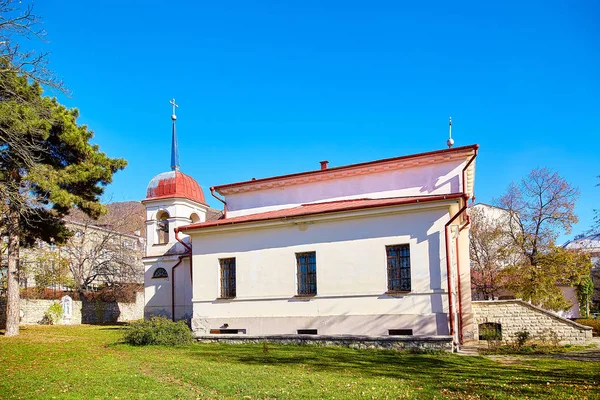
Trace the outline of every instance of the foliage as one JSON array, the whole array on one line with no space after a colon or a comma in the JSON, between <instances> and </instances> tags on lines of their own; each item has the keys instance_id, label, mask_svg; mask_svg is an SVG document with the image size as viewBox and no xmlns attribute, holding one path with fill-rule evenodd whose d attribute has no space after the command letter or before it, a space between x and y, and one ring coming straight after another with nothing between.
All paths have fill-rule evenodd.
<instances>
[{"instance_id":1,"label":"foliage","mask_svg":"<svg viewBox=\"0 0 600 400\"><path fill-rule=\"evenodd\" d=\"M544 168L533 170L518 183L512 183L505 194L495 202L506 211L509 219L506 225L506 234L523 259L502 271L502 275L506 282L506 286L518 297L551 310L569 309L570 305L556 284L578 285L583 277L588 275L592 263L581 253L556 247L554 243L559 234L570 233L572 225L578 221L573 209L580 192L555 172Z\"/></svg>"},{"instance_id":2,"label":"foliage","mask_svg":"<svg viewBox=\"0 0 600 400\"><path fill-rule=\"evenodd\" d=\"M44 316L41 322L42 324L53 325L57 324L61 320L63 316L63 309L60 303L56 302L50 305L48 309L44 314Z\"/></svg>"},{"instance_id":3,"label":"foliage","mask_svg":"<svg viewBox=\"0 0 600 400\"><path fill-rule=\"evenodd\" d=\"M128 236L121 233L121 224L117 223L108 229L101 228L94 225L92 220L88 219L83 223L72 224L71 228L75 233L61 249L61 253L68 261L69 270L75 281L75 290L82 291L87 290L94 284L100 282L109 286L117 286L143 280L143 266L140 260L143 255L143 248L137 237ZM127 221L124 217L122 221Z\"/></svg>"},{"instance_id":4,"label":"foliage","mask_svg":"<svg viewBox=\"0 0 600 400\"><path fill-rule=\"evenodd\" d=\"M582 325L588 326L593 328L593 336L600 336L600 319L592 319L586 318L588 319L577 319L574 321Z\"/></svg>"},{"instance_id":5,"label":"foliage","mask_svg":"<svg viewBox=\"0 0 600 400\"><path fill-rule=\"evenodd\" d=\"M585 277L589 276L592 265L589 254L575 249L568 249L552 245L543 252L536 255L534 264L526 262L505 268L502 272L506 288L513 292L516 297L550 310L569 310L573 305L566 300L558 284L574 286L579 285Z\"/></svg>"},{"instance_id":6,"label":"foliage","mask_svg":"<svg viewBox=\"0 0 600 400\"><path fill-rule=\"evenodd\" d=\"M130 344L139 346L144 345L160 345L173 346L189 344L193 342L193 338L192 333L184 321L180 321L174 322L168 318L162 317L154 316L147 320L140 320L131 323L124 334L124 341Z\"/></svg>"},{"instance_id":7,"label":"foliage","mask_svg":"<svg viewBox=\"0 0 600 400\"><path fill-rule=\"evenodd\" d=\"M582 317L587 318L589 314L590 305L592 300L592 296L594 292L594 285L590 275L582 278L580 282L577 286L577 291L580 313Z\"/></svg>"},{"instance_id":8,"label":"foliage","mask_svg":"<svg viewBox=\"0 0 600 400\"><path fill-rule=\"evenodd\" d=\"M196 344L178 347L140 347L115 343L123 333L120 327L94 326L32 326L24 327L19 338L0 337L0 375L8 379L0 379L0 397L7 399L20 398L141 398L280 399L477 399L586 399L598 398L598 363L543 357L514 356L509 361L449 354L424 355L382 351L304 346L286 346L270 344L268 353L264 353L262 343L249 345Z\"/></svg>"},{"instance_id":9,"label":"foliage","mask_svg":"<svg viewBox=\"0 0 600 400\"><path fill-rule=\"evenodd\" d=\"M105 186L110 183L115 172L125 167L126 163L123 159L111 159L99 150L99 146L89 143L94 134L85 126L76 124L79 113L75 108L70 110L58 103L56 99L44 97L40 84L28 82L27 77L13 71L6 63L0 66L3 71L3 83L0 87L0 195L8 204L5 214L4 225L0 227L8 239L7 335L18 335L19 289L18 285L19 251L20 244L31 245L37 240L62 244L72 235L64 224L62 217L74 206L93 217L101 215L104 210L99 201Z\"/></svg>"},{"instance_id":10,"label":"foliage","mask_svg":"<svg viewBox=\"0 0 600 400\"><path fill-rule=\"evenodd\" d=\"M479 325L479 339L487 342L488 349L493 349L499 347L501 344L502 334L500 325L493 323L485 323Z\"/></svg>"},{"instance_id":11,"label":"foliage","mask_svg":"<svg viewBox=\"0 0 600 400\"><path fill-rule=\"evenodd\" d=\"M41 289L37 287L25 288L21 289L21 298L26 299L35 299L58 300L66 295L70 296L73 300L82 300L90 302L100 301L105 302L135 303L137 293L143 291L143 284L126 284L128 285L110 286L106 286L100 287L98 291L80 291L82 292L57 290L46 288Z\"/></svg>"},{"instance_id":12,"label":"foliage","mask_svg":"<svg viewBox=\"0 0 600 400\"><path fill-rule=\"evenodd\" d=\"M143 291L143 284L137 284L133 283L131 284L123 284L108 286L102 286L96 291L86 291L80 292L80 298L86 301L119 302L126 303L135 303L137 293Z\"/></svg>"},{"instance_id":13,"label":"foliage","mask_svg":"<svg viewBox=\"0 0 600 400\"><path fill-rule=\"evenodd\" d=\"M525 330L526 331L519 331L515 333L516 340L516 344L518 348L522 348L530 337L530 333L529 332Z\"/></svg>"},{"instance_id":14,"label":"foliage","mask_svg":"<svg viewBox=\"0 0 600 400\"><path fill-rule=\"evenodd\" d=\"M488 206L483 205L474 207L469 210L470 224L470 238L469 247L471 263L471 278L472 292L475 299L486 300L497 298L503 286L503 278L501 272L506 265L514 265L518 259L519 253L514 247L506 231L506 223L509 216L500 209L492 208L491 212L494 216L488 215L486 211ZM506 218L498 217L498 213L505 216Z\"/></svg>"},{"instance_id":15,"label":"foliage","mask_svg":"<svg viewBox=\"0 0 600 400\"><path fill-rule=\"evenodd\" d=\"M506 193L497 201L498 205L508 211L511 220L507 225L507 229L514 243L529 260L530 264L536 265L538 254L543 253L545 249L552 247L557 237L562 233L570 233L572 225L579 221L574 212L575 203L579 196L579 191L573 187L557 173L544 168L533 170L518 183L511 183Z\"/></svg>"},{"instance_id":16,"label":"foliage","mask_svg":"<svg viewBox=\"0 0 600 400\"><path fill-rule=\"evenodd\" d=\"M40 249L32 254L29 270L33 275L36 285L34 289L42 294L46 288L53 287L73 287L74 283L69 274L69 262L58 252L45 249ZM26 274L22 266L20 272L22 276ZM20 258L25 261L25 256Z\"/></svg>"},{"instance_id":17,"label":"foliage","mask_svg":"<svg viewBox=\"0 0 600 400\"><path fill-rule=\"evenodd\" d=\"M529 355L543 355L558 354L576 351L587 350L591 347L589 346L577 346L569 345L559 346L547 345L535 343L531 343L526 346L519 347L514 344L505 344L494 348L482 349L481 353L485 355Z\"/></svg>"}]
</instances>

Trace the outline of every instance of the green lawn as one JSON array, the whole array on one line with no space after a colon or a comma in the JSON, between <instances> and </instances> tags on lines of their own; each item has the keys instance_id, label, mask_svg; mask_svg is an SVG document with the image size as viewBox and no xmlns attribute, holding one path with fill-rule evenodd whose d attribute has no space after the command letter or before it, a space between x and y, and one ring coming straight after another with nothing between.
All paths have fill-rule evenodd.
<instances>
[{"instance_id":1,"label":"green lawn","mask_svg":"<svg viewBox=\"0 0 600 400\"><path fill-rule=\"evenodd\" d=\"M270 345L265 353L262 345L246 346L199 344L176 348L160 347L135 347L117 343L122 333L120 327L102 326L78 326L68 327L37 326L22 328L19 338L0 337L0 398L142 398L147 399L178 398L315 399L319 398L414 399L547 398L600 399L600 366L595 362L568 361L545 358L513 358L502 361L494 361L486 358L451 355L418 355L379 351Z\"/></svg>"}]
</instances>

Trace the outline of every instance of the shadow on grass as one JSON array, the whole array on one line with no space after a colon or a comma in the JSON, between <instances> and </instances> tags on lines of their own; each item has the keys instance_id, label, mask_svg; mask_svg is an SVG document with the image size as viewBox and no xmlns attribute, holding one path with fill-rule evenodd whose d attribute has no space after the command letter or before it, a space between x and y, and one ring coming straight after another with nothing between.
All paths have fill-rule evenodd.
<instances>
[{"instance_id":1,"label":"shadow on grass","mask_svg":"<svg viewBox=\"0 0 600 400\"><path fill-rule=\"evenodd\" d=\"M548 390L548 385L555 385L561 390L572 391L574 386L589 388L590 383L598 380L599 367L587 362L588 368L563 363L559 365L552 360L533 360L523 359L524 364L516 365L505 365L480 357L468 357L449 354L427 355L403 353L388 351L358 350L338 348L284 346L269 345L269 351L265 353L262 346L246 346L224 345L202 349L203 345L198 345L202 350L193 352L192 357L211 355L233 362L259 366L269 365L294 366L306 366L315 371L376 377L384 377L415 382L419 381L436 388L465 393L503 393L508 395L535 396Z\"/></svg>"}]
</instances>

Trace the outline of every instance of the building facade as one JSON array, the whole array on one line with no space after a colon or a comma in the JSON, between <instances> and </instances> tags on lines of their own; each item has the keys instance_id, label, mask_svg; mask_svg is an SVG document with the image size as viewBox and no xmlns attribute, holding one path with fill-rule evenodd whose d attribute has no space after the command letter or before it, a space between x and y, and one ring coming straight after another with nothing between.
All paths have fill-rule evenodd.
<instances>
[{"instance_id":1,"label":"building facade","mask_svg":"<svg viewBox=\"0 0 600 400\"><path fill-rule=\"evenodd\" d=\"M179 172L178 163L172 163L172 171L157 176L150 182L144 202L147 208L147 255L145 259L146 316L157 314L179 319L189 319L196 334L244 333L253 335L302 334L415 335L419 336L452 335L457 342L473 338L469 265L467 202L473 197L477 145L473 145L333 168L322 162L319 170L218 186L210 189L225 204L222 216L207 207L201 187L191 178Z\"/></svg>"}]
</instances>

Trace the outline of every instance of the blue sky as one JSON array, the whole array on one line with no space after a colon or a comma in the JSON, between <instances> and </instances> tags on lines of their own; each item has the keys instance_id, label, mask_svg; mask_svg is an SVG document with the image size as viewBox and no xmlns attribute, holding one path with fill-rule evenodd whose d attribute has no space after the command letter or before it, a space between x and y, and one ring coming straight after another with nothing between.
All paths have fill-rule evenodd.
<instances>
[{"instance_id":1,"label":"blue sky","mask_svg":"<svg viewBox=\"0 0 600 400\"><path fill-rule=\"evenodd\" d=\"M537 167L553 168L582 191L577 207L580 220L573 233L590 228L594 209L600 207L600 138L600 8L596 2L401 2L305 1L199 2L95 1L38 1L35 11L43 17L51 65L72 92L71 97L59 96L63 104L81 109L81 121L95 131L95 140L110 156L127 158L129 165L107 189L106 199L114 201L143 199L149 179L170 167L170 98L178 101L178 131L182 171L199 180L211 206L220 207L208 192L208 186L319 168L319 160L327 159L334 166L445 148L448 118L452 116L455 145L480 144L476 181L477 201L488 202L502 194L507 185Z\"/></svg>"}]
</instances>

